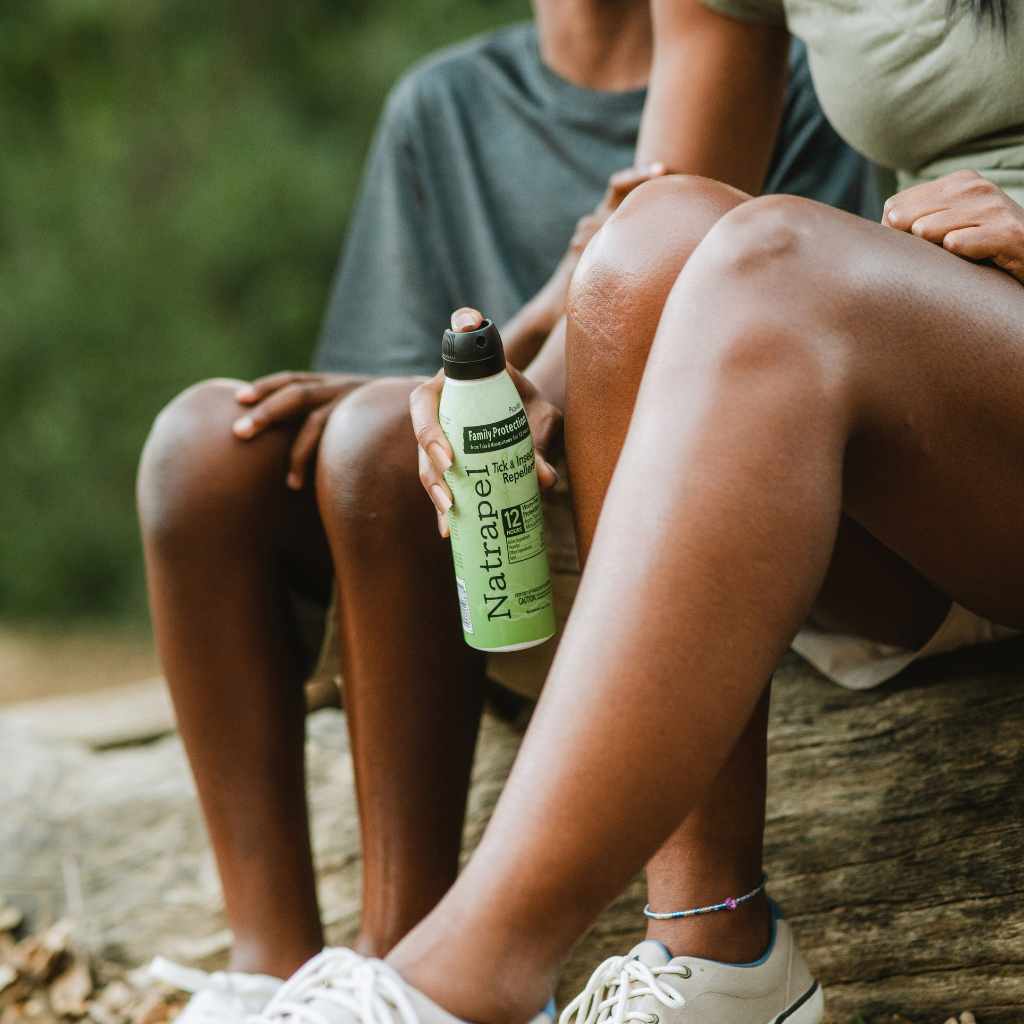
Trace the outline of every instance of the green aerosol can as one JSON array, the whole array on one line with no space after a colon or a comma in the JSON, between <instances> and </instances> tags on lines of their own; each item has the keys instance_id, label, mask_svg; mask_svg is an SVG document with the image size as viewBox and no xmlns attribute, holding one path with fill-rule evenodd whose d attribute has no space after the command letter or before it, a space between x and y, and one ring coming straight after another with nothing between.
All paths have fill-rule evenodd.
<instances>
[{"instance_id":1,"label":"green aerosol can","mask_svg":"<svg viewBox=\"0 0 1024 1024\"><path fill-rule=\"evenodd\" d=\"M465 641L472 647L486 651L513 651L532 647L552 637L556 631L551 582L544 533L543 512L529 422L517 390L505 367L504 349L497 328L487 320L479 328L467 332L445 331L442 344L442 359L445 376L439 411L440 422L454 452L454 461L444 476L454 499L448 517L459 604Z\"/></svg>"}]
</instances>

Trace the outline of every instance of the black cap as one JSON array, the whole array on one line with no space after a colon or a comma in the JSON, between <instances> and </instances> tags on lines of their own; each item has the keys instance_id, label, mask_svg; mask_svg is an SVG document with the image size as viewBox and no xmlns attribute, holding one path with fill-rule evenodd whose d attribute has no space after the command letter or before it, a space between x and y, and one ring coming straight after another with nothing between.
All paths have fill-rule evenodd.
<instances>
[{"instance_id":1,"label":"black cap","mask_svg":"<svg viewBox=\"0 0 1024 1024\"><path fill-rule=\"evenodd\" d=\"M473 380L493 375L503 370L506 364L502 341L497 329L491 320L485 320L481 326L471 331L460 332L449 329L444 332L442 344L442 359L445 375L456 380Z\"/></svg>"}]
</instances>

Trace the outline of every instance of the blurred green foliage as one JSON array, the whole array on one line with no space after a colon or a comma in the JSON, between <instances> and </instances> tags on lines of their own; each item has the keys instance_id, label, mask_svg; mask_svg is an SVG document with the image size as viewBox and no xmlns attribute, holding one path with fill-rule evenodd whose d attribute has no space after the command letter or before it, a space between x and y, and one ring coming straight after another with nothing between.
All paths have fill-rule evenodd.
<instances>
[{"instance_id":1,"label":"blurred green foliage","mask_svg":"<svg viewBox=\"0 0 1024 1024\"><path fill-rule=\"evenodd\" d=\"M0 497L0 616L37 619L134 618L144 615L143 580L133 505L133 480L137 457L153 416L170 397L195 380L216 375L245 377L307 364L369 139L386 90L409 64L431 49L528 14L526 0L309 0L267 5L238 0L37 0L5 7L0 42L0 373L3 417L0 450L5 477Z\"/></svg>"}]
</instances>

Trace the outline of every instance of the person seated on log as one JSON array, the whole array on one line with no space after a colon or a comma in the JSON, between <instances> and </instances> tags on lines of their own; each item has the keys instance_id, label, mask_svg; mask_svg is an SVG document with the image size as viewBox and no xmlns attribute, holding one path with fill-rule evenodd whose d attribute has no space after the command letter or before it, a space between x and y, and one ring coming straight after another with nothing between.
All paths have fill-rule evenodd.
<instances>
[{"instance_id":1,"label":"person seated on log","mask_svg":"<svg viewBox=\"0 0 1024 1024\"><path fill-rule=\"evenodd\" d=\"M211 977L162 965L164 975L201 991L184 1019L207 1013L229 1021L260 1008L281 979L323 947L304 794L302 685L314 656L298 625L296 597L324 611L336 584L344 686L363 837L363 906L357 951L383 956L441 899L456 877L466 795L481 706L485 661L462 643L448 547L424 513L407 428L409 393L439 365L440 336L452 307L471 296L502 324L511 362L525 368L562 316L568 283L584 242L631 189L662 171L658 166L632 167L653 43L647 0L536 1L536 23L507 28L442 52L409 73L391 94L376 135L312 373L280 373L252 382L209 380L178 396L157 418L140 464L138 498L156 637L222 881L227 919L234 937L228 971ZM857 211L871 188L867 169L830 128L816 103L802 49L797 46L765 187ZM561 390L561 349L556 345L548 379ZM747 176L760 178L764 160L755 152Z\"/></svg>"},{"instance_id":2,"label":"person seated on log","mask_svg":"<svg viewBox=\"0 0 1024 1024\"><path fill-rule=\"evenodd\" d=\"M1024 627L1024 208L1024 11L1004 0L932 5L860 0L814 4L785 0L654 0L655 58L636 158L684 171L639 185L591 240L572 279L565 339L566 450L584 570L572 612L515 765L479 846L440 903L381 961L327 949L288 980L259 1020L263 1024L305 1020L333 1024L541 1024L563 958L605 907L647 863L653 921L647 942L602 964L562 1015L565 1024L816 1024L823 1019L823 994L765 893L762 869L768 679L802 624L872 643L899 659ZM881 164L905 168L878 224L803 198L759 195L779 125L790 31L805 39L824 108L845 135ZM436 421L437 381L422 385L412 400L425 487L442 518L450 506L442 473L452 455ZM551 420L557 400L528 375L518 379L536 423ZM361 464L344 452L328 468L340 479ZM459 635L454 611L437 629L438 646ZM379 500L357 509L365 521L392 514ZM461 309L454 325L470 329L480 315Z\"/></svg>"}]
</instances>

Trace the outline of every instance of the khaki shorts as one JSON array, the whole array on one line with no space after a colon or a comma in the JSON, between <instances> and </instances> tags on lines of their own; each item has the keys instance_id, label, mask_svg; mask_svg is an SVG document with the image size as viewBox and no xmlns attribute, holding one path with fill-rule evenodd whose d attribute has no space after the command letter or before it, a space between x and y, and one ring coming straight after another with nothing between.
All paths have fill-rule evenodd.
<instances>
[{"instance_id":1,"label":"khaki shorts","mask_svg":"<svg viewBox=\"0 0 1024 1024\"><path fill-rule=\"evenodd\" d=\"M866 689L880 685L917 660L975 645L989 643L1019 635L1019 631L991 623L954 603L944 621L927 643L915 651L878 643L855 636L827 633L807 625L793 641L792 648L831 681L850 689ZM559 637L575 597L580 577L570 499L564 479L545 495L545 521ZM557 648L557 638L526 651L490 655L487 663L488 675L495 681L525 697L538 697ZM339 679L339 661L333 614L328 616L325 630L322 609L300 609L299 617L311 636L323 635L313 680Z\"/></svg>"},{"instance_id":2,"label":"khaki shorts","mask_svg":"<svg viewBox=\"0 0 1024 1024\"><path fill-rule=\"evenodd\" d=\"M879 685L896 675L915 661L975 645L991 643L1019 635L1019 631L995 624L954 603L941 624L929 640L916 651L879 643L855 636L828 633L807 625L794 639L792 648L830 680L850 689L868 689Z\"/></svg>"}]
</instances>

